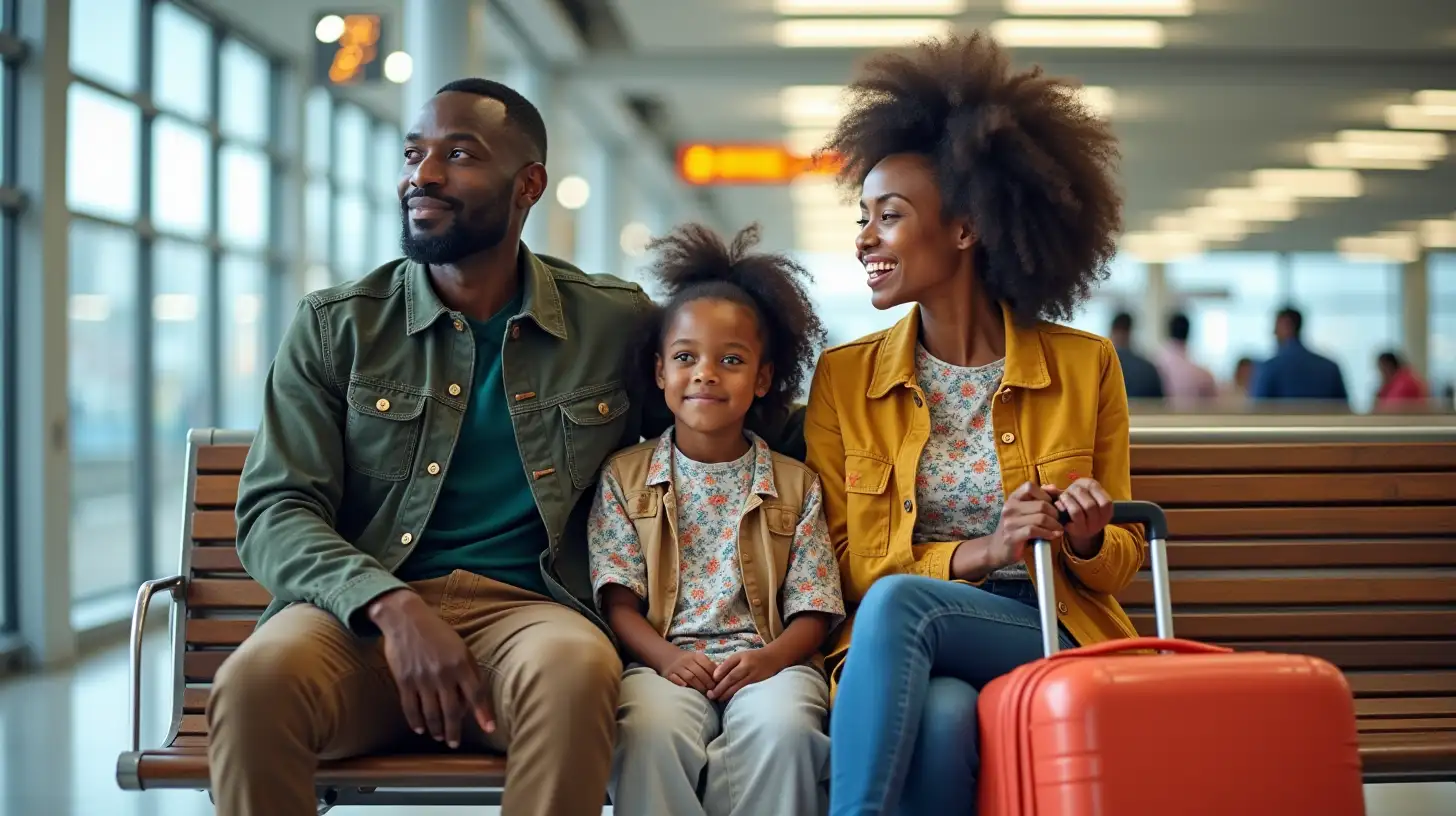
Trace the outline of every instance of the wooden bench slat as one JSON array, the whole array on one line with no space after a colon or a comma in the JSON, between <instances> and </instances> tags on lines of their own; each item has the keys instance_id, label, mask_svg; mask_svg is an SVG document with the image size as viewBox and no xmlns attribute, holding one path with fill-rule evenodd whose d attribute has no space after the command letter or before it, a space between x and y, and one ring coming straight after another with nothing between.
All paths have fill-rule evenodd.
<instances>
[{"instance_id":1,"label":"wooden bench slat","mask_svg":"<svg viewBox=\"0 0 1456 816\"><path fill-rule=\"evenodd\" d=\"M1428 536L1456 534L1456 506L1407 506L1401 507L1247 508L1175 509L1166 511L1171 535L1178 537L1243 539L1266 536L1335 537L1410 535Z\"/></svg>"},{"instance_id":2,"label":"wooden bench slat","mask_svg":"<svg viewBox=\"0 0 1456 816\"><path fill-rule=\"evenodd\" d=\"M1393 610L1367 609L1302 611L1294 612L1265 610L1244 613L1187 611L1175 607L1174 627L1176 636L1205 641L1291 639L1359 639L1378 638L1390 632L1399 632L1408 637L1442 637L1456 631L1456 610ZM1156 626L1152 611L1130 606L1127 611L1139 633L1148 636L1156 636ZM1451 687L1456 690L1456 675L1452 675Z\"/></svg>"},{"instance_id":3,"label":"wooden bench slat","mask_svg":"<svg viewBox=\"0 0 1456 816\"><path fill-rule=\"evenodd\" d=\"M204 542L230 542L236 540L236 523L235 514L231 511L196 511L192 517L192 536L195 541Z\"/></svg>"},{"instance_id":4,"label":"wooden bench slat","mask_svg":"<svg viewBox=\"0 0 1456 816\"><path fill-rule=\"evenodd\" d=\"M409 755L382 755L320 762L314 781L321 785L344 787L429 788L474 787L500 787L505 783L506 757L493 754L469 754L440 752ZM146 788L184 788L205 787L209 774L208 755L196 749L206 747L206 737L178 738L177 748L147 751L141 755L137 771Z\"/></svg>"},{"instance_id":5,"label":"wooden bench slat","mask_svg":"<svg viewBox=\"0 0 1456 816\"><path fill-rule=\"evenodd\" d=\"M249 579L198 579L187 582L187 601L190 607L196 609L262 609L270 602L271 596L262 586Z\"/></svg>"},{"instance_id":6,"label":"wooden bench slat","mask_svg":"<svg viewBox=\"0 0 1456 816\"><path fill-rule=\"evenodd\" d=\"M1418 640L1374 639L1358 641L1260 641L1223 643L1219 644L1242 651L1262 651L1309 655L1323 659L1343 669L1456 669L1456 650L1452 650L1450 640Z\"/></svg>"},{"instance_id":7,"label":"wooden bench slat","mask_svg":"<svg viewBox=\"0 0 1456 816\"><path fill-rule=\"evenodd\" d=\"M238 474L243 470L250 445L207 445L198 447L196 468L198 473L225 473Z\"/></svg>"},{"instance_id":8,"label":"wooden bench slat","mask_svg":"<svg viewBox=\"0 0 1456 816\"><path fill-rule=\"evenodd\" d=\"M1432 477L1431 473L1400 472L1371 474L1233 474L1139 475L1133 477L1133 495L1140 499L1157 503L1165 508L1264 505L1327 505L1337 503L1377 503L1382 505L1428 503L1456 504L1456 480Z\"/></svg>"},{"instance_id":9,"label":"wooden bench slat","mask_svg":"<svg viewBox=\"0 0 1456 816\"><path fill-rule=\"evenodd\" d=\"M196 481L193 502L197 507L216 508L232 508L236 503L239 487L240 477L235 475L199 475Z\"/></svg>"},{"instance_id":10,"label":"wooden bench slat","mask_svg":"<svg viewBox=\"0 0 1456 816\"><path fill-rule=\"evenodd\" d=\"M1131 449L1131 469L1134 474L1157 473L1286 473L1301 472L1324 474L1333 472L1456 471L1456 442L1351 443L1272 443L1259 444L1132 444Z\"/></svg>"},{"instance_id":11,"label":"wooden bench slat","mask_svg":"<svg viewBox=\"0 0 1456 816\"><path fill-rule=\"evenodd\" d=\"M1192 605L1244 605L1283 606L1313 604L1358 603L1441 603L1456 598L1456 575L1431 575L1413 571L1407 576L1369 575L1354 571L1346 575L1321 575L1278 577L1208 577L1172 574L1172 594L1175 610ZM1153 601L1152 582L1143 572L1116 598L1126 606L1150 606Z\"/></svg>"},{"instance_id":12,"label":"wooden bench slat","mask_svg":"<svg viewBox=\"0 0 1456 816\"><path fill-rule=\"evenodd\" d=\"M186 652L183 657L183 672L186 683L210 683L214 680L216 673L226 658L232 654L232 650L199 650Z\"/></svg>"},{"instance_id":13,"label":"wooden bench slat","mask_svg":"<svg viewBox=\"0 0 1456 816\"><path fill-rule=\"evenodd\" d=\"M1287 568L1397 566L1456 566L1456 541L1449 539L1400 540L1388 538L1353 539L1244 540L1188 540L1175 536L1168 544L1170 569Z\"/></svg>"},{"instance_id":14,"label":"wooden bench slat","mask_svg":"<svg viewBox=\"0 0 1456 816\"><path fill-rule=\"evenodd\" d=\"M1356 696L1396 697L1405 695L1422 696L1437 694L1456 696L1456 671L1423 671L1419 672L1345 672L1346 679Z\"/></svg>"},{"instance_id":15,"label":"wooden bench slat","mask_svg":"<svg viewBox=\"0 0 1456 816\"><path fill-rule=\"evenodd\" d=\"M186 643L191 646L238 646L256 629L256 619L239 620L235 619L191 619L186 622L185 633Z\"/></svg>"},{"instance_id":16,"label":"wooden bench slat","mask_svg":"<svg viewBox=\"0 0 1456 816\"><path fill-rule=\"evenodd\" d=\"M1453 724L1456 724L1456 697L1409 697L1405 698L1373 698L1356 700L1356 711L1358 717L1381 718L1453 718Z\"/></svg>"},{"instance_id":17,"label":"wooden bench slat","mask_svg":"<svg viewBox=\"0 0 1456 816\"><path fill-rule=\"evenodd\" d=\"M191 554L191 568L194 573L243 573L244 569L235 547L215 546L211 547L194 547Z\"/></svg>"},{"instance_id":18,"label":"wooden bench slat","mask_svg":"<svg viewBox=\"0 0 1456 816\"><path fill-rule=\"evenodd\" d=\"M206 758L206 749L209 744L209 738L205 735L179 735L172 743L171 748L184 749L194 749L193 753L200 754L205 764ZM204 749L197 753L195 749Z\"/></svg>"},{"instance_id":19,"label":"wooden bench slat","mask_svg":"<svg viewBox=\"0 0 1456 816\"><path fill-rule=\"evenodd\" d=\"M1431 718L1427 719L1411 718L1402 719L1380 718L1362 718L1357 720L1357 730L1361 732L1360 739L1364 741L1366 733L1383 732L1420 732L1439 731L1456 732L1456 718Z\"/></svg>"},{"instance_id":20,"label":"wooden bench slat","mask_svg":"<svg viewBox=\"0 0 1456 816\"><path fill-rule=\"evenodd\" d=\"M206 716L202 714L186 714L182 717L178 735L184 734L189 735L205 735L209 733L209 729Z\"/></svg>"},{"instance_id":21,"label":"wooden bench slat","mask_svg":"<svg viewBox=\"0 0 1456 816\"><path fill-rule=\"evenodd\" d=\"M186 688L183 695L183 710L185 714L201 713L205 712L207 703L210 696L210 688Z\"/></svg>"}]
</instances>

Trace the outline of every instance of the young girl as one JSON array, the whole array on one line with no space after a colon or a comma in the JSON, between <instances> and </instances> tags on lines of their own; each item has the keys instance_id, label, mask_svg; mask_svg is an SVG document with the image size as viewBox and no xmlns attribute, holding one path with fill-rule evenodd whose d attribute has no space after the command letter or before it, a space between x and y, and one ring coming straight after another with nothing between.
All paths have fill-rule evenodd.
<instances>
[{"instance_id":1,"label":"young girl","mask_svg":"<svg viewBox=\"0 0 1456 816\"><path fill-rule=\"evenodd\" d=\"M592 583L599 607L631 658L623 680L611 796L618 816L819 813L826 811L829 739L825 732L829 694L817 648L844 613L838 569L823 520L819 481L804 464L772 452L754 431L782 418L802 385L825 334L803 284L804 270L786 257L748 252L758 238L756 226L743 230L729 247L708 229L693 224L654 244L661 252L655 271L670 296L642 350L676 422L664 436L617 453L604 468L589 524Z\"/></svg>"}]
</instances>

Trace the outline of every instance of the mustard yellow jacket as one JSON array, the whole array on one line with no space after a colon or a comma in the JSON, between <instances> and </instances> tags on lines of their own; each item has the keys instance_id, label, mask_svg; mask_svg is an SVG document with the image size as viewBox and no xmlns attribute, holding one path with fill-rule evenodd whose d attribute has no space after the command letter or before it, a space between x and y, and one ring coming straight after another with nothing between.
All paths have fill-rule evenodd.
<instances>
[{"instance_id":1,"label":"mustard yellow jacket","mask_svg":"<svg viewBox=\"0 0 1456 816\"><path fill-rule=\"evenodd\" d=\"M920 325L918 308L890 328L824 352L812 383L805 424L807 462L821 477L829 532L836 550L850 617L829 636L827 663L835 675L850 642L854 608L877 578L902 572L949 580L950 558L958 542L911 543L917 512L915 487L918 462L930 431L929 410L917 381L914 360ZM1005 309L1006 359L1002 385L994 397L992 418L1006 495L1030 479L1064 488L1082 476L1094 476L1114 500L1131 499L1128 404L1119 360L1110 341L1093 334L1046 323L1018 328ZM1065 545L1054 549L1057 608L1060 622L1081 645L1137 634L1113 595L1129 585L1145 559L1146 543L1140 527L1107 527L1101 549L1090 559L1080 559Z\"/></svg>"}]
</instances>

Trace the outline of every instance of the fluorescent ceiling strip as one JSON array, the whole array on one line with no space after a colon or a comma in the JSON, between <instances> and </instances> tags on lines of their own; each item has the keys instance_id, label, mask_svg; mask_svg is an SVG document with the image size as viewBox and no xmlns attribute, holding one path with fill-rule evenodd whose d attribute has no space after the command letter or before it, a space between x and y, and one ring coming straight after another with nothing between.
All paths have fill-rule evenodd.
<instances>
[{"instance_id":1,"label":"fluorescent ceiling strip","mask_svg":"<svg viewBox=\"0 0 1456 816\"><path fill-rule=\"evenodd\" d=\"M779 104L781 117L784 123L791 128L828 128L838 124L845 111L845 87L834 85L800 85L783 87L779 93Z\"/></svg>"},{"instance_id":2,"label":"fluorescent ceiling strip","mask_svg":"<svg viewBox=\"0 0 1456 816\"><path fill-rule=\"evenodd\" d=\"M775 0L775 10L782 16L850 16L854 15L883 16L889 12L904 16L931 15L953 15L962 13L965 9L965 0Z\"/></svg>"},{"instance_id":3,"label":"fluorescent ceiling strip","mask_svg":"<svg viewBox=\"0 0 1456 816\"><path fill-rule=\"evenodd\" d=\"M1008 14L1030 16L1058 16L1107 17L1120 16L1185 17L1194 14L1194 0L1005 0L1004 7Z\"/></svg>"},{"instance_id":4,"label":"fluorescent ceiling strip","mask_svg":"<svg viewBox=\"0 0 1456 816\"><path fill-rule=\"evenodd\" d=\"M1003 45L1011 47L1074 48L1162 48L1166 43L1162 24L1152 20L1068 20L1046 19L1003 19L992 22L990 29L992 36Z\"/></svg>"},{"instance_id":5,"label":"fluorescent ceiling strip","mask_svg":"<svg viewBox=\"0 0 1456 816\"><path fill-rule=\"evenodd\" d=\"M1336 243L1337 251L1348 260L1413 262L1419 258L1420 252L1419 240L1414 232L1391 231L1364 236L1351 236L1338 239Z\"/></svg>"},{"instance_id":6,"label":"fluorescent ceiling strip","mask_svg":"<svg viewBox=\"0 0 1456 816\"><path fill-rule=\"evenodd\" d=\"M1385 111L1385 119L1387 127L1403 130L1431 130L1456 131L1456 108L1424 107L1418 105L1399 104L1388 106Z\"/></svg>"},{"instance_id":7,"label":"fluorescent ceiling strip","mask_svg":"<svg viewBox=\"0 0 1456 816\"><path fill-rule=\"evenodd\" d=\"M774 41L782 47L796 47L862 48L906 46L925 39L950 36L953 27L948 20L923 18L865 18L861 19L799 19L783 20L775 24Z\"/></svg>"},{"instance_id":8,"label":"fluorescent ceiling strip","mask_svg":"<svg viewBox=\"0 0 1456 816\"><path fill-rule=\"evenodd\" d=\"M1322 142L1309 145L1305 153L1311 165L1317 168L1341 168L1375 170L1427 170L1431 165L1428 159L1395 155L1361 155L1359 151L1351 151L1347 145L1333 142Z\"/></svg>"},{"instance_id":9,"label":"fluorescent ceiling strip","mask_svg":"<svg viewBox=\"0 0 1456 816\"><path fill-rule=\"evenodd\" d=\"M1353 198L1364 194L1361 176L1351 169L1301 168L1276 168L1256 170L1251 174L1253 186L1277 190L1291 198Z\"/></svg>"},{"instance_id":10,"label":"fluorescent ceiling strip","mask_svg":"<svg viewBox=\"0 0 1456 816\"><path fill-rule=\"evenodd\" d=\"M1418 231L1421 245L1428 248L1440 248L1445 249L1456 248L1456 220L1442 220L1438 219L1424 221L1419 224Z\"/></svg>"}]
</instances>

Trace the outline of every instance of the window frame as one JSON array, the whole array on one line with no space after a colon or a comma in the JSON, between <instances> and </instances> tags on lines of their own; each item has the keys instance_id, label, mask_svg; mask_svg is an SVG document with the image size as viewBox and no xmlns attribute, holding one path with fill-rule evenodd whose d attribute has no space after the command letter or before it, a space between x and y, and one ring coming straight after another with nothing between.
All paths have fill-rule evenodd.
<instances>
[{"instance_id":1,"label":"window frame","mask_svg":"<svg viewBox=\"0 0 1456 816\"><path fill-rule=\"evenodd\" d=\"M291 157L284 151L283 116L284 84L291 68L284 58L193 0L140 0L138 90L130 94L86 76L73 74L70 80L136 106L142 118L136 154L138 193L136 218L127 220L71 211L71 223L90 222L125 229L137 235L138 309L128 333L136 355L138 376L131 420L137 454L131 468L135 486L129 495L135 514L133 574L117 582L116 588L71 598L72 607L133 590L142 579L173 573L179 565L158 559L158 493L165 488L154 483L159 471L169 470L172 463L160 462L155 428L157 360L152 306L157 280L157 246L166 242L202 249L207 259L199 287L206 295L197 312L204 338L204 413L212 427L220 424L226 370L222 273L226 256L262 263L267 272L263 302L270 303L285 287L291 259L278 249L279 213L286 209L287 186L277 182L291 171ZM153 147L159 119L191 125L206 133L207 213L203 230L196 233L159 226L152 217L156 185ZM157 72L156 13L167 5L200 21L209 30L207 114L200 118L184 108L158 104L152 95ZM243 45L262 57L268 67L268 108L262 143L226 134L221 126L222 56L225 42ZM233 246L222 238L224 191L220 162L224 151L234 145L263 156L266 166L264 241L259 247ZM262 339L269 357L279 337L277 321L265 320Z\"/></svg>"},{"instance_id":2,"label":"window frame","mask_svg":"<svg viewBox=\"0 0 1456 816\"><path fill-rule=\"evenodd\" d=\"M17 0L0 0L0 86L0 127L3 131L0 154L0 394L15 394L16 376L15 342L18 259L18 218L28 202L15 184L18 167L18 120L19 74L29 55L27 46L16 34ZM16 488L14 455L16 434L15 415L8 408L9 399L0 399L0 637L13 636L19 630L19 540L15 514Z\"/></svg>"}]
</instances>

